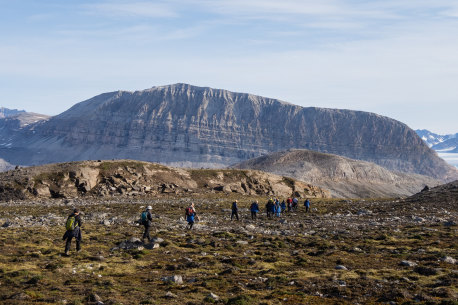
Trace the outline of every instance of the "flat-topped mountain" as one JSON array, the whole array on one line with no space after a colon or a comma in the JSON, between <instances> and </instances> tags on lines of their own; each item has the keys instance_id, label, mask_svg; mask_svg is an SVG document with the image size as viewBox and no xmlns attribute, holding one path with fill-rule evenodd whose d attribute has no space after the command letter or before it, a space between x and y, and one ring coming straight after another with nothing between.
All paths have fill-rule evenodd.
<instances>
[{"instance_id":1,"label":"flat-topped mountain","mask_svg":"<svg viewBox=\"0 0 458 305\"><path fill-rule=\"evenodd\" d=\"M0 118L4 118L26 112L24 110L10 109L4 107L0 107Z\"/></svg>"},{"instance_id":2,"label":"flat-topped mountain","mask_svg":"<svg viewBox=\"0 0 458 305\"><path fill-rule=\"evenodd\" d=\"M183 84L176 84L132 92L119 91L103 94L77 104L65 112L29 129L25 128L11 139L11 147L7 149L0 148L0 156L11 163L27 165L90 159L131 159L151 161L177 166L200 167L222 167L265 154L292 148L305 148L373 162L390 169L427 175L449 181L458 177L458 171L443 161L406 125L392 119L368 112L296 106L279 100L242 93Z\"/></svg>"},{"instance_id":3,"label":"flat-topped mountain","mask_svg":"<svg viewBox=\"0 0 458 305\"><path fill-rule=\"evenodd\" d=\"M357 198L365 198L409 196L418 192L426 185L431 186L439 185L440 181L427 176L415 174L409 174L387 170L387 169L370 162L355 160L335 155L306 150L292 150L288 151L278 152L245 161L233 166L233 168L246 169L255 169L291 177L330 190L332 195L336 197Z\"/></svg>"}]
</instances>

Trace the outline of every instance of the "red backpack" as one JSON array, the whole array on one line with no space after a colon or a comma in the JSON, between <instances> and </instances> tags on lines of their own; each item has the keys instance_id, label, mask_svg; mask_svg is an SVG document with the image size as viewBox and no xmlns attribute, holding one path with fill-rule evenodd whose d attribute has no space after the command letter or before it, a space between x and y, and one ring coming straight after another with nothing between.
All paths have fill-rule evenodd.
<instances>
[{"instance_id":1,"label":"red backpack","mask_svg":"<svg viewBox=\"0 0 458 305\"><path fill-rule=\"evenodd\" d=\"M185 210L186 216L190 216L193 214L193 210L192 207L187 207Z\"/></svg>"}]
</instances>

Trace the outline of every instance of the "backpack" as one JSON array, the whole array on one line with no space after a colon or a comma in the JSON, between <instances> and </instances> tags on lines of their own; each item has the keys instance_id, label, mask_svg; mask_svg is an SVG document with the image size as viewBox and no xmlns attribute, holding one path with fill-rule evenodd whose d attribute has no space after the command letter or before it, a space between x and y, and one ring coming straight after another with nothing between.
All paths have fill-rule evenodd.
<instances>
[{"instance_id":1,"label":"backpack","mask_svg":"<svg viewBox=\"0 0 458 305\"><path fill-rule=\"evenodd\" d=\"M76 218L73 214L72 216L69 216L66 223L66 228L67 232L69 230L73 231L77 225Z\"/></svg>"},{"instance_id":2,"label":"backpack","mask_svg":"<svg viewBox=\"0 0 458 305\"><path fill-rule=\"evenodd\" d=\"M193 213L193 209L191 207L187 207L185 211L186 215L187 216L191 216Z\"/></svg>"},{"instance_id":3,"label":"backpack","mask_svg":"<svg viewBox=\"0 0 458 305\"><path fill-rule=\"evenodd\" d=\"M141 213L141 222L142 224L146 224L148 221L148 213L149 212L145 211Z\"/></svg>"}]
</instances>

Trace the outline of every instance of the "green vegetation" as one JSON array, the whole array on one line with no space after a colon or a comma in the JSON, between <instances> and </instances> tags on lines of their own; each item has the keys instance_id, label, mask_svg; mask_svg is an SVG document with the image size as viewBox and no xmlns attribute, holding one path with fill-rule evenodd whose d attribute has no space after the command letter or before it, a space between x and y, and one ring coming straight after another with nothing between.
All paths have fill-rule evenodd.
<instances>
[{"instance_id":1,"label":"green vegetation","mask_svg":"<svg viewBox=\"0 0 458 305\"><path fill-rule=\"evenodd\" d=\"M352 213L369 206L375 212L378 206L369 200L361 203L335 200L313 200L312 207L317 210L306 216L300 208L297 213L286 216L288 223L282 225L277 219L267 220L262 214L256 223L248 219L248 215L242 211L243 221L230 222L227 210L235 197L240 201L240 208L247 208L253 198L259 199L261 207L266 198L231 196L172 198L157 200L130 199L95 202L88 201L81 205L83 212L83 251L75 254L73 242L70 257L63 256L63 224L41 225L30 227L13 226L0 229L0 302L7 304L64 304L88 304L99 298L106 304L355 304L385 304L393 301L399 304L454 304L458 293L455 265L441 261L444 256L457 257L456 227L432 223L385 226L361 225L360 229L351 231L335 226L339 218L329 215ZM0 219L23 217L36 221L51 214L65 217L71 208L56 200L56 204L20 203L16 205L2 205ZM154 205L154 226L151 235L163 238L159 248L112 249L133 237L140 237L143 229L132 222L146 204ZM196 202L199 213L203 219L196 230L189 232L184 230L184 223L176 222L190 201ZM98 216L102 214L127 220L111 225L101 225ZM163 277L182 275L183 283L163 281ZM416 266L408 267L399 265L404 260L415 262ZM266 232L250 231L249 225L266 230ZM219 300L209 297L210 292L219 296ZM336 265L343 265L347 269L337 270ZM285 230L291 230L292 234L280 234ZM389 210L389 218L394 213L402 213ZM356 216L354 222L363 218Z\"/></svg>"}]
</instances>

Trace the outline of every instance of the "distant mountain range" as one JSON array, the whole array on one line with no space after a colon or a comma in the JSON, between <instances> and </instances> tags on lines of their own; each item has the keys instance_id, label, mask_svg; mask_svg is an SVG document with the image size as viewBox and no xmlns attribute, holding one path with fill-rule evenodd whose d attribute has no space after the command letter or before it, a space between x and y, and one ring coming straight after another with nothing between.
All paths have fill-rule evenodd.
<instances>
[{"instance_id":1,"label":"distant mountain range","mask_svg":"<svg viewBox=\"0 0 458 305\"><path fill-rule=\"evenodd\" d=\"M372 113L356 111L297 106L279 100L242 93L236 93L225 90L181 84L174 84L133 92L119 91L102 94L75 105L61 114L50 118L35 118L36 122L23 123L19 116L0 119L0 157L12 164L29 165L70 161L102 159L131 159L158 162L169 165L189 167L223 167L266 154L289 149L306 149L339 155L354 159L372 162L392 170L421 174L448 181L458 178L458 170L449 165L430 149L412 129L398 121Z\"/></svg>"},{"instance_id":2,"label":"distant mountain range","mask_svg":"<svg viewBox=\"0 0 458 305\"><path fill-rule=\"evenodd\" d=\"M428 145L428 146L437 151L446 151L450 153L458 153L458 133L445 135L441 135L431 132L427 130L423 129L424 130L416 130L416 132Z\"/></svg>"},{"instance_id":3,"label":"distant mountain range","mask_svg":"<svg viewBox=\"0 0 458 305\"><path fill-rule=\"evenodd\" d=\"M19 113L23 113L25 112L24 110L10 109L4 107L0 107L0 118L3 118L19 114Z\"/></svg>"}]
</instances>

